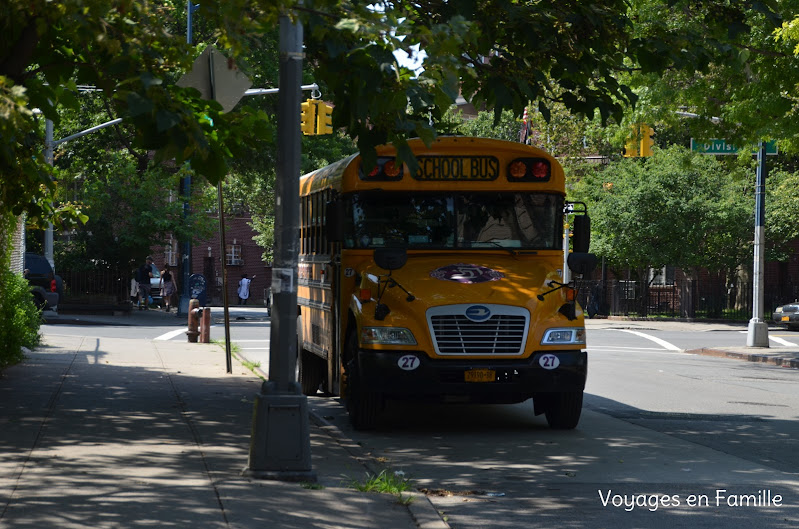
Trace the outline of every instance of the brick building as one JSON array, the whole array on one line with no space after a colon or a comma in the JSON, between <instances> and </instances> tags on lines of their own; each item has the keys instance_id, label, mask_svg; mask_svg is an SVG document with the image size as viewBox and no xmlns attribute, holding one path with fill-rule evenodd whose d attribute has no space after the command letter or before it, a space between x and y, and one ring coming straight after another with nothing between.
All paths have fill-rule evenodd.
<instances>
[{"instance_id":1,"label":"brick building","mask_svg":"<svg viewBox=\"0 0 799 529\"><path fill-rule=\"evenodd\" d=\"M210 239L193 242L191 260L191 274L202 274L206 279L208 298L208 305L221 306L223 301L222 287L223 283L222 276L223 270L222 261L224 257L227 271L227 286L228 304L232 306L238 303L237 289L240 278L245 272L252 280L248 305L265 305L271 283L271 264L262 259L263 249L253 241L254 231L250 225L251 219L249 214L225 218L226 233L225 238L226 248L223 256L221 249L219 231ZM179 242L174 240L165 248L157 248L153 250L156 265L160 267L166 262L177 271L181 263ZM178 288L182 292L182 284Z\"/></svg>"}]
</instances>

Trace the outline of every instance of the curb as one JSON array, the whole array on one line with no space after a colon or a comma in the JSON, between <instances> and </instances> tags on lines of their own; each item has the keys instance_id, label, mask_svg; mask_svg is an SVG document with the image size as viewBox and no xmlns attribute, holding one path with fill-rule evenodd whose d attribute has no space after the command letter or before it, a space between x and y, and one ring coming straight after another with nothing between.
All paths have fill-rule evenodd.
<instances>
[{"instance_id":1,"label":"curb","mask_svg":"<svg viewBox=\"0 0 799 529\"><path fill-rule=\"evenodd\" d=\"M418 529L451 529L448 523L443 520L438 511L426 495L417 491L402 493L414 499L406 505ZM335 425L320 416L314 411L309 409L309 418L330 437L349 452L357 461L375 475L380 472L373 465L372 461L363 448L348 437Z\"/></svg>"},{"instance_id":2,"label":"curb","mask_svg":"<svg viewBox=\"0 0 799 529\"><path fill-rule=\"evenodd\" d=\"M684 353L708 356L728 358L760 363L782 367L793 368L799 368L799 359L761 354L749 353L710 348L699 348L701 349L686 350Z\"/></svg>"},{"instance_id":3,"label":"curb","mask_svg":"<svg viewBox=\"0 0 799 529\"><path fill-rule=\"evenodd\" d=\"M360 464L375 476L381 471L375 467L371 458L362 447L350 438L336 425L327 420L308 407L309 419L327 435L343 448ZM441 516L426 494L416 491L402 493L414 499L406 505L418 529L452 529L449 525ZM253 370L264 380L268 379L267 374L260 367ZM244 357L239 352L239 356Z\"/></svg>"}]
</instances>

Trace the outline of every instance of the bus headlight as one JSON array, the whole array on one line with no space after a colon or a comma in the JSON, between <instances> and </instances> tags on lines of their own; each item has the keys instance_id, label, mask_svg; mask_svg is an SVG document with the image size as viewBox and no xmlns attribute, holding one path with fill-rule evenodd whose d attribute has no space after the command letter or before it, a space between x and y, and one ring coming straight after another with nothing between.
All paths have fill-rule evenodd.
<instances>
[{"instance_id":1,"label":"bus headlight","mask_svg":"<svg viewBox=\"0 0 799 529\"><path fill-rule=\"evenodd\" d=\"M553 328L546 331L541 342L542 345L558 345L585 344L585 328L581 327L575 327L573 328Z\"/></svg>"},{"instance_id":2,"label":"bus headlight","mask_svg":"<svg viewBox=\"0 0 799 529\"><path fill-rule=\"evenodd\" d=\"M361 332L361 344L368 344L395 345L416 345L417 343L411 331L407 328L391 327L364 327Z\"/></svg>"}]
</instances>

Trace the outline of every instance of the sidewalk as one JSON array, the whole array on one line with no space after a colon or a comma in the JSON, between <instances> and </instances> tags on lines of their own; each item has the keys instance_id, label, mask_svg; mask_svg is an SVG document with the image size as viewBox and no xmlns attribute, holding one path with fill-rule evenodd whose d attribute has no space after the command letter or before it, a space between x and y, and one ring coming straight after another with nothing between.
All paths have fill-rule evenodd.
<instances>
[{"instance_id":1,"label":"sidewalk","mask_svg":"<svg viewBox=\"0 0 799 529\"><path fill-rule=\"evenodd\" d=\"M29 353L24 363L7 369L0 381L0 528L120 528L145 527L261 529L265 527L334 529L338 528L435 529L447 527L426 497L418 494L409 506L399 504L394 495L358 492L350 484L365 481L368 472L379 472L379 466L323 419L313 416L310 425L312 467L318 478L315 485L251 479L241 474L248 461L254 396L260 391L261 380L234 360L233 374L226 374L224 350L215 345L58 335L56 330L46 336L46 344Z\"/></svg>"}]
</instances>

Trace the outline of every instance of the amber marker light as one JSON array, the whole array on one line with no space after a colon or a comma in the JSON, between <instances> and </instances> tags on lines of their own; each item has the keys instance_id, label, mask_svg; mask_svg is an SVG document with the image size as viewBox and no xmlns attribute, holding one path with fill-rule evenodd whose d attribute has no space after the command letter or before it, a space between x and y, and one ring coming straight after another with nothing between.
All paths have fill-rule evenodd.
<instances>
[{"instance_id":1,"label":"amber marker light","mask_svg":"<svg viewBox=\"0 0 799 529\"><path fill-rule=\"evenodd\" d=\"M576 291L575 289L570 287L565 287L564 290L565 296L567 301L572 302L574 302L576 298Z\"/></svg>"},{"instance_id":2,"label":"amber marker light","mask_svg":"<svg viewBox=\"0 0 799 529\"><path fill-rule=\"evenodd\" d=\"M384 174L389 177L396 177L400 174L401 170L401 166L397 166L396 162L393 160L389 160L384 164L383 169Z\"/></svg>"},{"instance_id":3,"label":"amber marker light","mask_svg":"<svg viewBox=\"0 0 799 529\"><path fill-rule=\"evenodd\" d=\"M515 178L524 178L527 168L525 163L521 161L514 161L510 166L509 171L511 176Z\"/></svg>"},{"instance_id":4,"label":"amber marker light","mask_svg":"<svg viewBox=\"0 0 799 529\"><path fill-rule=\"evenodd\" d=\"M359 299L363 302L367 302L371 300L372 294L370 286L369 287L366 277L366 273L362 274L361 273L360 291L359 295Z\"/></svg>"}]
</instances>

